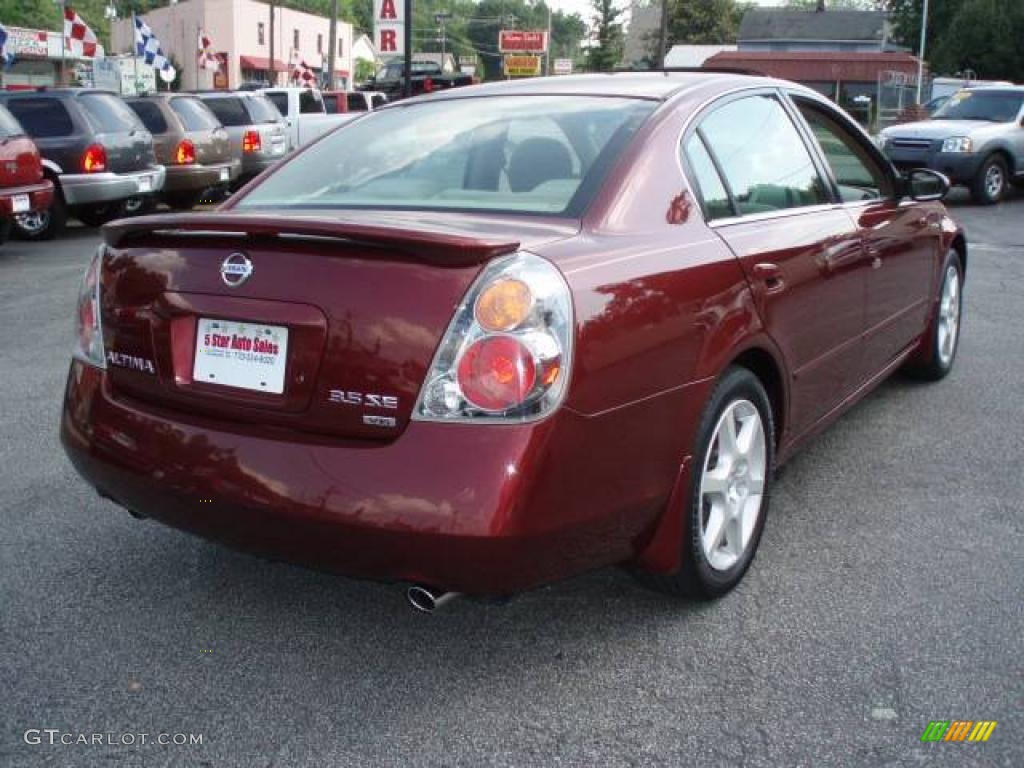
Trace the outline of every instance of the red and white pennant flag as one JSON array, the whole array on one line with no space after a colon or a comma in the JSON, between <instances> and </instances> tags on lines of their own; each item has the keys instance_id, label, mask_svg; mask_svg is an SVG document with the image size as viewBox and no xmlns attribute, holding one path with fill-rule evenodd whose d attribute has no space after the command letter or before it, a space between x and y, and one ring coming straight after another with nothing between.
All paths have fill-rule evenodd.
<instances>
[{"instance_id":1,"label":"red and white pennant flag","mask_svg":"<svg viewBox=\"0 0 1024 768\"><path fill-rule=\"evenodd\" d=\"M317 82L317 76L296 51L292 58L292 63L291 80L300 86L308 88L313 88Z\"/></svg>"},{"instance_id":2,"label":"red and white pennant flag","mask_svg":"<svg viewBox=\"0 0 1024 768\"><path fill-rule=\"evenodd\" d=\"M220 62L213 51L213 45L209 36L204 31L199 31L198 36L198 63L200 68L210 70L218 70L220 66Z\"/></svg>"},{"instance_id":3,"label":"red and white pennant flag","mask_svg":"<svg viewBox=\"0 0 1024 768\"><path fill-rule=\"evenodd\" d=\"M72 55L83 57L95 57L97 52L98 44L97 36L71 6L64 6L64 30L65 44Z\"/></svg>"}]
</instances>

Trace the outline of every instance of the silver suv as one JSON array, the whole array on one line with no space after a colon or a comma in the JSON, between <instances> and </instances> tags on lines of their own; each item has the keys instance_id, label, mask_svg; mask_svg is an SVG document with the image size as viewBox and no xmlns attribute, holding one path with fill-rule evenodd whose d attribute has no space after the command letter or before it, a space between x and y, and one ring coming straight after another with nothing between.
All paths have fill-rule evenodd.
<instances>
[{"instance_id":1,"label":"silver suv","mask_svg":"<svg viewBox=\"0 0 1024 768\"><path fill-rule=\"evenodd\" d=\"M901 170L927 167L945 174L955 184L968 186L975 201L982 204L996 203L1006 195L1010 183L1024 181L1024 86L967 88L956 92L934 114L930 120L893 126L882 131L879 136L879 144L891 161Z\"/></svg>"}]
</instances>

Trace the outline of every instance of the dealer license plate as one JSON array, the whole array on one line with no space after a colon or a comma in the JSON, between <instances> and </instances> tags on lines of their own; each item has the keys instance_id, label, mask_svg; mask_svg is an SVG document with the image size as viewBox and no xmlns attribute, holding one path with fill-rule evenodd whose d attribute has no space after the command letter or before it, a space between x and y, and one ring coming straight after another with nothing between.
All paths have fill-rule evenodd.
<instances>
[{"instance_id":1,"label":"dealer license plate","mask_svg":"<svg viewBox=\"0 0 1024 768\"><path fill-rule=\"evenodd\" d=\"M284 379L287 355L288 331L286 327L204 318L198 320L195 360L193 374L194 381L269 393L280 394L284 391Z\"/></svg>"},{"instance_id":2,"label":"dealer license plate","mask_svg":"<svg viewBox=\"0 0 1024 768\"><path fill-rule=\"evenodd\" d=\"M137 184L139 193L148 193L152 191L153 187L153 182L152 177L148 176L138 177Z\"/></svg>"},{"instance_id":3,"label":"dealer license plate","mask_svg":"<svg viewBox=\"0 0 1024 768\"><path fill-rule=\"evenodd\" d=\"M219 172L219 180L223 182L225 181L229 181L230 177L229 170L228 168L222 168Z\"/></svg>"},{"instance_id":4,"label":"dealer license plate","mask_svg":"<svg viewBox=\"0 0 1024 768\"><path fill-rule=\"evenodd\" d=\"M28 194L21 194L13 196L12 200L12 213L19 213L28 212L30 209L30 199Z\"/></svg>"}]
</instances>

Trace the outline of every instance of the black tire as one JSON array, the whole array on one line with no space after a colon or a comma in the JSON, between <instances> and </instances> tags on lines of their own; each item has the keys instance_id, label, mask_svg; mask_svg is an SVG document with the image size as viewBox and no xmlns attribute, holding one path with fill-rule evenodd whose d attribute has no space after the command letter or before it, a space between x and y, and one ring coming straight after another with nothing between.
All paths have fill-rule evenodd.
<instances>
[{"instance_id":1,"label":"black tire","mask_svg":"<svg viewBox=\"0 0 1024 768\"><path fill-rule=\"evenodd\" d=\"M20 239L31 241L49 240L59 236L63 233L66 226L67 216L67 209L59 189L55 189L53 200L49 209L45 211L28 214L21 214L15 217L14 226L14 235Z\"/></svg>"},{"instance_id":2,"label":"black tire","mask_svg":"<svg viewBox=\"0 0 1024 768\"><path fill-rule=\"evenodd\" d=\"M90 227L99 227L115 219L123 217L125 213L124 201L78 206L73 213L81 222Z\"/></svg>"},{"instance_id":3,"label":"black tire","mask_svg":"<svg viewBox=\"0 0 1024 768\"><path fill-rule=\"evenodd\" d=\"M937 381L948 375L953 367L959 346L961 325L964 276L962 263L958 253L951 249L947 254L943 263L937 296L931 319L922 341L921 351L909 361L904 370L910 375L916 378L929 381ZM943 330L949 331L949 321L948 306L944 306L947 281L950 277L950 269L954 269L957 277L956 311L952 345L943 350L946 339Z\"/></svg>"},{"instance_id":4,"label":"black tire","mask_svg":"<svg viewBox=\"0 0 1024 768\"><path fill-rule=\"evenodd\" d=\"M686 498L681 568L673 574L639 573L639 578L647 585L666 593L704 599L713 599L726 594L740 582L750 565L758 547L769 505L770 486L774 468L775 425L770 400L760 380L747 368L732 366L720 377L703 412L698 428L689 489ZM703 522L708 510L701 495L701 479L705 468L718 448L714 441L716 429L727 410L744 400L756 408L763 429L765 456L763 488L756 520L747 543L738 559L729 568L719 569L710 564L702 543Z\"/></svg>"},{"instance_id":5,"label":"black tire","mask_svg":"<svg viewBox=\"0 0 1024 768\"><path fill-rule=\"evenodd\" d=\"M985 159L970 186L972 198L977 204L988 205L998 203L1006 196L1010 177L1005 159L996 153Z\"/></svg>"},{"instance_id":6,"label":"black tire","mask_svg":"<svg viewBox=\"0 0 1024 768\"><path fill-rule=\"evenodd\" d=\"M153 211L156 206L156 201L153 195L144 195L126 199L123 204L123 215L128 216L138 216L145 215Z\"/></svg>"}]
</instances>

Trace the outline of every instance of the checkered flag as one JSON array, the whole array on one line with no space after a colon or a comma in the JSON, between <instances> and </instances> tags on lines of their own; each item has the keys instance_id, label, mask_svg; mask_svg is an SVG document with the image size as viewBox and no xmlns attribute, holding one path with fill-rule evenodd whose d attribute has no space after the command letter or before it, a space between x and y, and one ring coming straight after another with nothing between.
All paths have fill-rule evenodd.
<instances>
[{"instance_id":1,"label":"checkered flag","mask_svg":"<svg viewBox=\"0 0 1024 768\"><path fill-rule=\"evenodd\" d=\"M198 64L201 69L213 70L215 71L220 68L220 63L217 57L213 51L213 45L211 40L205 32L201 31L198 34Z\"/></svg>"},{"instance_id":2,"label":"checkered flag","mask_svg":"<svg viewBox=\"0 0 1024 768\"><path fill-rule=\"evenodd\" d=\"M301 87L312 88L317 84L317 76L296 51L292 59L292 63L291 80Z\"/></svg>"},{"instance_id":3,"label":"checkered flag","mask_svg":"<svg viewBox=\"0 0 1024 768\"><path fill-rule=\"evenodd\" d=\"M72 7L65 5L64 10L64 31L65 45L72 55L80 57L96 57L98 50L98 40L96 35Z\"/></svg>"},{"instance_id":4,"label":"checkered flag","mask_svg":"<svg viewBox=\"0 0 1024 768\"><path fill-rule=\"evenodd\" d=\"M162 80L169 82L173 81L177 72L162 50L159 41L145 22L139 16L133 16L135 31L135 43L136 55L142 58L146 64L157 70Z\"/></svg>"}]
</instances>

